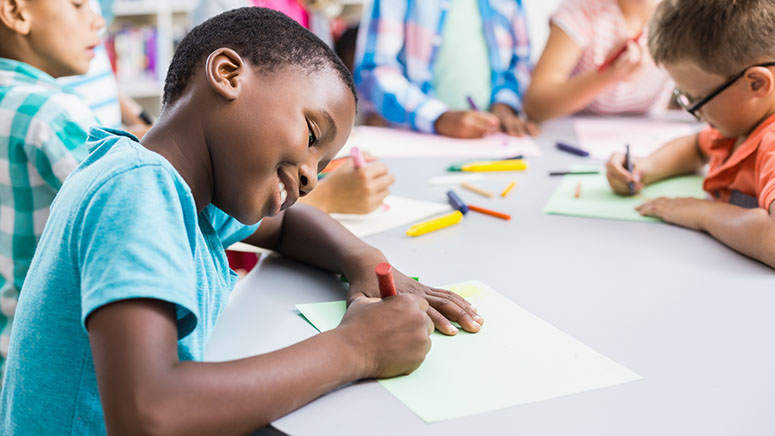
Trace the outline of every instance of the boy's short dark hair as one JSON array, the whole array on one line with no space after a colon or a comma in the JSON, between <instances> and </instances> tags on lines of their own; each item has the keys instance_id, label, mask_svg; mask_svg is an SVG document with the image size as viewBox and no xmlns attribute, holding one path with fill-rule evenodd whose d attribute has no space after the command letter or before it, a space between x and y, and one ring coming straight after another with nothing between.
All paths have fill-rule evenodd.
<instances>
[{"instance_id":1,"label":"boy's short dark hair","mask_svg":"<svg viewBox=\"0 0 775 436\"><path fill-rule=\"evenodd\" d=\"M234 50L264 73L271 73L283 68L296 67L308 72L315 72L327 67L332 68L349 88L357 102L357 96L351 74L338 57L324 42L290 18L283 14L269 9L256 7L244 7L225 12L208 20L192 29L181 41L175 52L166 77L162 104L166 105L175 102L182 94L197 69L202 66L209 55L219 48L227 47Z\"/></svg>"},{"instance_id":2,"label":"boy's short dark hair","mask_svg":"<svg viewBox=\"0 0 775 436\"><path fill-rule=\"evenodd\" d=\"M705 71L724 76L731 76L753 63L761 61L775 61L775 0L663 0L657 8L650 24L648 45L651 55L657 64L674 63L684 61L692 61Z\"/></svg>"}]
</instances>

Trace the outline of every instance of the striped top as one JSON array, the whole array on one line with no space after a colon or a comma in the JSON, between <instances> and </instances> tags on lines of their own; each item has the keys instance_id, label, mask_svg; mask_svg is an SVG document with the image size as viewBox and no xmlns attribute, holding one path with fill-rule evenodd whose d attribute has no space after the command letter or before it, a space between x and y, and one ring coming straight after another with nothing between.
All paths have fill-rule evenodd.
<instances>
[{"instance_id":1,"label":"striped top","mask_svg":"<svg viewBox=\"0 0 775 436\"><path fill-rule=\"evenodd\" d=\"M85 144L89 127L97 123L92 113L77 95L66 91L49 75L27 64L0 57L0 364L4 361L8 348L9 336L18 297L36 247L48 218L50 205L65 179L87 155Z\"/></svg>"},{"instance_id":2,"label":"striped top","mask_svg":"<svg viewBox=\"0 0 775 436\"><path fill-rule=\"evenodd\" d=\"M551 22L562 30L582 48L582 54L570 77L572 77L595 70L602 63L615 46L624 40L633 36L627 32L624 18L616 0L564 0L551 18ZM639 41L647 57L641 70L623 81L613 84L600 93L580 112L586 114L606 115L619 114L641 114L666 108L674 85L666 72L655 65L648 53L646 45L648 33L646 28Z\"/></svg>"}]
</instances>

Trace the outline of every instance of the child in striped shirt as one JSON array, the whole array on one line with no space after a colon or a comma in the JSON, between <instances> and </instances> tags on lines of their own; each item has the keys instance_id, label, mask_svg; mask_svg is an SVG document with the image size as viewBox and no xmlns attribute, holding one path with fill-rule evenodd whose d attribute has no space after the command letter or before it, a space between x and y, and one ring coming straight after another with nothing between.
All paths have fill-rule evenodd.
<instances>
[{"instance_id":1,"label":"child in striped shirt","mask_svg":"<svg viewBox=\"0 0 775 436\"><path fill-rule=\"evenodd\" d=\"M533 73L533 78L525 99L525 110L530 118L537 121L578 113L600 115L629 114L644 114L653 110L668 107L672 83L667 74L655 65L645 48L648 30L646 24L659 0L565 0L551 18L549 39ZM611 63L605 61L615 57Z\"/></svg>"}]
</instances>

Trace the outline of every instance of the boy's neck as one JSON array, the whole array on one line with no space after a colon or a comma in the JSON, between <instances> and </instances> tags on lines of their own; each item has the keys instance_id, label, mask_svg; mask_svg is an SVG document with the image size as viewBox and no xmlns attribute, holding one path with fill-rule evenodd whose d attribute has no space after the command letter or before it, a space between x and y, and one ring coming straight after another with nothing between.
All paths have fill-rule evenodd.
<instances>
[{"instance_id":1,"label":"boy's neck","mask_svg":"<svg viewBox=\"0 0 775 436\"><path fill-rule=\"evenodd\" d=\"M213 190L212 164L203 126L204 124L196 110L192 109L198 105L187 104L181 101L191 97L183 96L169 108L165 108L155 124L146 134L141 141L143 146L163 156L175 168L191 189L197 208L197 212L201 212L212 200Z\"/></svg>"}]
</instances>

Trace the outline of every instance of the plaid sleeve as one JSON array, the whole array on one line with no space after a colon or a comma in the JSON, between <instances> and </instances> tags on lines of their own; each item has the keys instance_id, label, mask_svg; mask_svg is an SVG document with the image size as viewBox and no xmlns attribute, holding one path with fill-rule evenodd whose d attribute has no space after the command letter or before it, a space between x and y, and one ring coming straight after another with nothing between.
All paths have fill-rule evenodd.
<instances>
[{"instance_id":1,"label":"plaid sleeve","mask_svg":"<svg viewBox=\"0 0 775 436\"><path fill-rule=\"evenodd\" d=\"M25 153L30 164L44 183L55 190L60 188L65 179L87 155L86 142L89 128L98 124L88 107L76 95L64 94L56 94L42 104L37 116L30 121L25 140Z\"/></svg>"},{"instance_id":2,"label":"plaid sleeve","mask_svg":"<svg viewBox=\"0 0 775 436\"><path fill-rule=\"evenodd\" d=\"M416 85L410 82L405 73L406 67L399 56L405 49L405 31L408 0L374 0L370 7L365 8L359 36L354 78L359 90L365 98L371 102L379 113L390 122L399 125L407 126L419 131L431 133L435 131L434 123L439 116L448 110L445 104L427 94Z\"/></svg>"},{"instance_id":3,"label":"plaid sleeve","mask_svg":"<svg viewBox=\"0 0 775 436\"><path fill-rule=\"evenodd\" d=\"M510 9L501 9L509 12L509 16L493 17L494 32L498 49L504 59L500 63L508 67L498 70L493 84L492 95L492 102L507 104L517 112L522 111L522 102L531 77L532 65L530 61L530 47L525 14L521 0L517 0Z\"/></svg>"}]
</instances>

